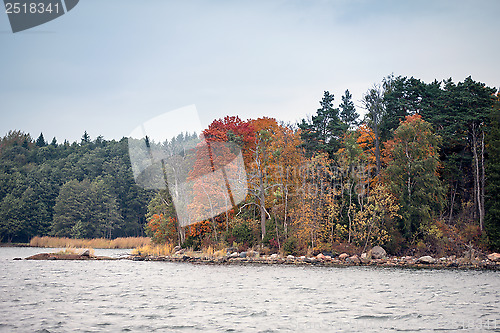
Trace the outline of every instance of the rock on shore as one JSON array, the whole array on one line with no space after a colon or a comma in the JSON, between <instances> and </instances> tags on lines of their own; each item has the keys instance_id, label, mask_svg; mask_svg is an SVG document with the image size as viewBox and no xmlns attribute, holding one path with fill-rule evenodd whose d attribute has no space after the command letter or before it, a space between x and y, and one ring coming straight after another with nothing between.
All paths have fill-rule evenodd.
<instances>
[{"instance_id":1,"label":"rock on shore","mask_svg":"<svg viewBox=\"0 0 500 333\"><path fill-rule=\"evenodd\" d=\"M389 257L377 259L370 259L365 255L360 257L356 254L352 255L345 253L335 258L321 253L316 256L311 257L303 256L297 257L290 255L283 257L276 253L269 255L258 255L251 257L246 252L246 255L236 251L223 257L205 257L201 256L193 257L176 255L163 257L148 256L144 257L134 256L129 257L130 260L162 261L175 262L188 262L196 264L233 264L282 265L310 265L332 267L366 266L387 267L414 268L423 268L442 269L447 268L470 269L487 269L500 270L500 261L495 261L488 259L480 260L477 258L473 260L467 260L466 258L446 257L437 259L430 256L415 257L411 256L399 257Z\"/></svg>"},{"instance_id":2,"label":"rock on shore","mask_svg":"<svg viewBox=\"0 0 500 333\"><path fill-rule=\"evenodd\" d=\"M103 256L96 256L90 255L88 250L81 254L47 253L42 253L38 254L25 258L27 260L115 260L116 258L107 257Z\"/></svg>"}]
</instances>

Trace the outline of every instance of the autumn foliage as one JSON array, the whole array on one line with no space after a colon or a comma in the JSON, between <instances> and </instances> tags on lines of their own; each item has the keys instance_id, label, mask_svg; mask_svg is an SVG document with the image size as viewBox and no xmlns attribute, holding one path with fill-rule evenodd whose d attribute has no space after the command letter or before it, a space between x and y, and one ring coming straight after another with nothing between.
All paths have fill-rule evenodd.
<instances>
[{"instance_id":1,"label":"autumn foliage","mask_svg":"<svg viewBox=\"0 0 500 333\"><path fill-rule=\"evenodd\" d=\"M327 108L322 104L321 115L315 116L312 122L303 122L300 129L268 117L244 120L234 115L213 121L203 133L206 147L198 150L197 162L189 173L192 179L225 166L241 151L244 159L248 194L244 201L220 214L180 229L186 236L185 246L234 246L240 249L259 245L271 252L280 251L285 254L335 253L340 248L361 252L380 244L393 254L414 253L446 253L463 249L465 242L481 243L481 231L467 221L461 229L442 220L446 188L442 179L443 166L440 152L443 142L434 125L429 122L418 112L409 112L404 116L390 118L385 108L392 105L383 93L370 112L382 112L361 123L354 122L342 123L342 119L352 119L341 115L343 111L331 107L333 95L324 93L329 97ZM157 213L150 218L148 228L155 242L176 241L175 218ZM202 209L208 209L212 197L222 198L226 189L222 183L208 187L204 184L194 188L197 198L194 202ZM306 142L308 138L323 130L320 145ZM397 124L388 130L386 124Z\"/></svg>"}]
</instances>

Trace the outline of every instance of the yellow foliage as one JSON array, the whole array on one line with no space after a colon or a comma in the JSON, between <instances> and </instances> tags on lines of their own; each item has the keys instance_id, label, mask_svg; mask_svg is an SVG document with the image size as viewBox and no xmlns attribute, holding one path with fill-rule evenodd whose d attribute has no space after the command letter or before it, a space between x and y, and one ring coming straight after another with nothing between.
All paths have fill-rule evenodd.
<instances>
[{"instance_id":1,"label":"yellow foliage","mask_svg":"<svg viewBox=\"0 0 500 333\"><path fill-rule=\"evenodd\" d=\"M357 212L354 217L352 228L352 233L353 241L358 245L366 247L369 244L373 244L382 245L391 239L385 225L388 220L401 216L398 213L399 207L393 195L389 192L385 186L379 184L373 189L368 198L367 203L362 210Z\"/></svg>"}]
</instances>

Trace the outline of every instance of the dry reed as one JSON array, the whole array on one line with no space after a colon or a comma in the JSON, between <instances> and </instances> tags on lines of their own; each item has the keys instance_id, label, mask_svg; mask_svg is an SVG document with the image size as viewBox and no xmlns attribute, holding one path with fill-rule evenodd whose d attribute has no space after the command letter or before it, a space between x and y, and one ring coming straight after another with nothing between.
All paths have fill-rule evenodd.
<instances>
[{"instance_id":1,"label":"dry reed","mask_svg":"<svg viewBox=\"0 0 500 333\"><path fill-rule=\"evenodd\" d=\"M110 240L110 239L99 238L95 239L74 239L63 237L47 237L49 236L39 237L37 236L30 240L30 246L35 247L67 248L92 248L115 249L124 249L135 248L151 244L150 238L146 237L134 237L118 238Z\"/></svg>"},{"instance_id":2,"label":"dry reed","mask_svg":"<svg viewBox=\"0 0 500 333\"><path fill-rule=\"evenodd\" d=\"M171 243L161 244L154 244L150 243L150 244L135 248L132 252L132 254L137 255L141 255L162 256L169 256L173 254L173 251L175 246Z\"/></svg>"}]
</instances>

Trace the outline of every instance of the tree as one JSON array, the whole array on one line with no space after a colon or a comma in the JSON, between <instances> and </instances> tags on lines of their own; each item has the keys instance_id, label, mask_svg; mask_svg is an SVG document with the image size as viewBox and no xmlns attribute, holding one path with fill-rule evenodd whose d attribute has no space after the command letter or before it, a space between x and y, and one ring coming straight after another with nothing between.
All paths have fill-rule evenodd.
<instances>
[{"instance_id":1,"label":"tree","mask_svg":"<svg viewBox=\"0 0 500 333\"><path fill-rule=\"evenodd\" d=\"M457 190L463 189L461 194L462 205L473 201L474 213L472 219L477 219L481 230L483 229L485 210L484 204L485 182L485 135L488 124L491 109L497 102L494 95L496 89L487 87L484 83L474 81L471 77L467 77L464 81L457 84L453 83L451 79L443 81L441 90L436 83L427 86L426 101L427 107L423 107L421 114L438 129L438 133L443 137L443 147L441 157L444 167L443 173L450 186L450 220L451 222L454 203Z\"/></svg>"},{"instance_id":2,"label":"tree","mask_svg":"<svg viewBox=\"0 0 500 333\"><path fill-rule=\"evenodd\" d=\"M303 141L303 145L309 157L317 153L326 152L331 158L339 148L339 141L342 135L343 130L339 115L339 109L333 107L334 95L327 91L325 91L322 99L320 102L321 108L318 109L316 115L312 116L311 120L307 121L303 119L299 126L301 130L301 137Z\"/></svg>"},{"instance_id":3,"label":"tree","mask_svg":"<svg viewBox=\"0 0 500 333\"><path fill-rule=\"evenodd\" d=\"M348 223L348 243L351 242L353 219L358 207L362 212L364 204L363 198L366 196L367 176L365 164L365 156L363 150L356 139L359 132L347 132L344 136L342 143L342 148L336 153L338 169L338 179L340 187L339 199L341 203L340 210L340 214L347 217ZM357 206L356 203L356 196L357 198Z\"/></svg>"},{"instance_id":4,"label":"tree","mask_svg":"<svg viewBox=\"0 0 500 333\"><path fill-rule=\"evenodd\" d=\"M335 216L338 212L334 199L336 189L333 185L334 173L331 167L332 162L326 153L318 154L307 161L300 169L300 186L295 194L293 207L291 211L294 233L302 246L309 246L313 248L317 247L323 239L331 238L335 228L336 222Z\"/></svg>"},{"instance_id":5,"label":"tree","mask_svg":"<svg viewBox=\"0 0 500 333\"><path fill-rule=\"evenodd\" d=\"M366 250L367 246L373 244L382 245L390 240L390 235L388 226L389 222L401 216L397 213L400 209L396 199L385 186L378 184L373 190L368 197L367 203L363 209L358 211L354 217L353 230L353 239L356 244L363 247L363 252Z\"/></svg>"},{"instance_id":6,"label":"tree","mask_svg":"<svg viewBox=\"0 0 500 333\"><path fill-rule=\"evenodd\" d=\"M488 156L487 167L486 191L485 204L486 211L485 222L485 229L488 237L489 243L493 250L498 251L500 250L500 172L500 108L498 103L491 113L491 123L489 132L486 140L486 144ZM497 94L497 103L500 102L500 94Z\"/></svg>"},{"instance_id":7,"label":"tree","mask_svg":"<svg viewBox=\"0 0 500 333\"><path fill-rule=\"evenodd\" d=\"M50 144L51 146L56 147L58 146L56 137L53 137L53 138Z\"/></svg>"},{"instance_id":8,"label":"tree","mask_svg":"<svg viewBox=\"0 0 500 333\"><path fill-rule=\"evenodd\" d=\"M122 220L118 207L116 199L110 192L109 188L102 178L97 178L92 182L86 179L81 182L74 180L65 183L61 189L54 208L54 216L51 234L56 236L63 237L85 238L112 237L112 231Z\"/></svg>"},{"instance_id":9,"label":"tree","mask_svg":"<svg viewBox=\"0 0 500 333\"><path fill-rule=\"evenodd\" d=\"M406 237L414 236L421 226L427 224L439 213L443 206L443 188L437 173L440 162L439 161L438 147L440 143L440 137L433 133L431 125L423 120L421 116L417 114L413 116L407 116L405 121L401 123L394 133L394 139L385 143L385 157L387 165L383 175L384 181L388 186L392 193L396 197L401 208L402 222L402 230Z\"/></svg>"},{"instance_id":10,"label":"tree","mask_svg":"<svg viewBox=\"0 0 500 333\"><path fill-rule=\"evenodd\" d=\"M272 174L270 174L270 159L272 152L270 148L273 136L278 126L275 119L265 117L250 121L250 123L255 132L255 142L253 152L253 157L251 165L249 169L248 177L249 183L249 189L259 209L261 226L261 237L262 241L266 235L266 217L270 217L270 215L266 208L266 195L272 187L277 185L272 183Z\"/></svg>"},{"instance_id":11,"label":"tree","mask_svg":"<svg viewBox=\"0 0 500 333\"><path fill-rule=\"evenodd\" d=\"M340 120L346 125L346 129L348 129L358 125L358 121L359 115L356 111L354 104L352 101L352 96L348 89L346 90L344 96L342 96L342 103L339 105L340 109Z\"/></svg>"},{"instance_id":12,"label":"tree","mask_svg":"<svg viewBox=\"0 0 500 333\"><path fill-rule=\"evenodd\" d=\"M90 136L88 134L86 130L82 136L81 143L83 144L88 143L92 140L90 140Z\"/></svg>"},{"instance_id":13,"label":"tree","mask_svg":"<svg viewBox=\"0 0 500 333\"><path fill-rule=\"evenodd\" d=\"M40 135L37 139L35 144L39 147L43 147L47 145L47 143L44 138L43 133L40 133Z\"/></svg>"},{"instance_id":14,"label":"tree","mask_svg":"<svg viewBox=\"0 0 500 333\"><path fill-rule=\"evenodd\" d=\"M376 166L376 176L379 176L381 169L381 129L380 129L385 112L385 107L383 99L383 91L381 87L376 84L373 88L369 89L367 93L363 96L363 103L364 107L367 111L367 114L365 116L364 123L371 129L373 133L374 139Z\"/></svg>"}]
</instances>

